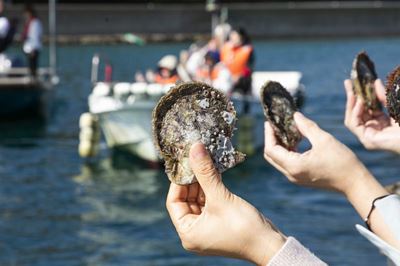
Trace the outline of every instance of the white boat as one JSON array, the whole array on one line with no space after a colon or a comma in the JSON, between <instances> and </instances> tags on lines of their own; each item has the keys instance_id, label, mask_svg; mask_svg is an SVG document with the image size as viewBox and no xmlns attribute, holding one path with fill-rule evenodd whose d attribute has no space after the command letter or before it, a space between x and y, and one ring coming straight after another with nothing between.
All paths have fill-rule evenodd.
<instances>
[{"instance_id":1,"label":"white boat","mask_svg":"<svg viewBox=\"0 0 400 266\"><path fill-rule=\"evenodd\" d=\"M174 84L166 85L139 83L116 82L110 83L100 82L96 82L88 101L90 113L98 117L100 126L105 137L108 148L123 149L144 160L154 162L158 162L160 159L153 145L151 128L152 112L160 97L166 93ZM253 142L251 150L259 148L263 146L263 126L264 117L262 108L259 99L259 89L267 80L280 82L294 96L298 98L303 90L303 86L300 82L302 75L300 72L292 71L281 72L259 71L253 73L252 80L252 96L245 96L233 94L231 98L237 111L239 119L235 139L236 143L241 140ZM242 124L240 118L244 116L243 112L244 104L249 104L248 112ZM246 148L242 151L246 152Z\"/></svg>"}]
</instances>

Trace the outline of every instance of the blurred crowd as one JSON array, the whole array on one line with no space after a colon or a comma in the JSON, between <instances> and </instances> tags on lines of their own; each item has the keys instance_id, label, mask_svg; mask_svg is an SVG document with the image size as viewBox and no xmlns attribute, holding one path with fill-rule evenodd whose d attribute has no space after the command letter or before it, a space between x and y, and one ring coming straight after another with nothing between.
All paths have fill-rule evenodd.
<instances>
[{"instance_id":1,"label":"blurred crowd","mask_svg":"<svg viewBox=\"0 0 400 266\"><path fill-rule=\"evenodd\" d=\"M197 81L204 82L227 93L238 92L242 94L249 94L251 91L251 76L254 64L254 50L249 36L244 28L233 28L227 23L217 25L213 31L212 38L207 42L200 42L192 44L188 50L183 50L180 52L179 59L174 55L166 55L159 60L156 71L149 70L144 74L138 71L135 75L136 82L143 82L165 84L171 84L181 81Z\"/></svg>"}]
</instances>

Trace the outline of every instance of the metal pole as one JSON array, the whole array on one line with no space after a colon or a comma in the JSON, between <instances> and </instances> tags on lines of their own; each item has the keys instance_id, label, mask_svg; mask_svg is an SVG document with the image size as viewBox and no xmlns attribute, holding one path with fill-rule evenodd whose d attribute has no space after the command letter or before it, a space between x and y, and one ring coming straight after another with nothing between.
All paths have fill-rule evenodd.
<instances>
[{"instance_id":1,"label":"metal pole","mask_svg":"<svg viewBox=\"0 0 400 266\"><path fill-rule=\"evenodd\" d=\"M56 77L57 73L56 72L57 63L56 52L56 0L49 0L48 14L49 28L49 65L52 78Z\"/></svg>"}]
</instances>

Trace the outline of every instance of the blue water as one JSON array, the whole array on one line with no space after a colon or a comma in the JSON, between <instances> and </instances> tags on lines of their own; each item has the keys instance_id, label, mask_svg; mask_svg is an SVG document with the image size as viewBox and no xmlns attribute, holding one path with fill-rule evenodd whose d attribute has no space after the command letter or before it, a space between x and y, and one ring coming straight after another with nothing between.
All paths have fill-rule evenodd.
<instances>
[{"instance_id":1,"label":"blue water","mask_svg":"<svg viewBox=\"0 0 400 266\"><path fill-rule=\"evenodd\" d=\"M200 257L184 251L165 210L165 198L168 186L167 178L162 171L148 170L124 157L118 157L112 160L106 155L89 164L85 164L77 155L79 114L87 110L86 98L90 91L89 81L91 56L98 51L114 65L114 78L122 80L131 80L136 69L145 69L155 65L158 58L167 53L178 54L180 49L187 47L187 43L177 44L151 44L141 47L125 45L105 46L69 46L59 47L59 72L62 83L58 87L51 119L45 125L31 121L0 123L0 265L225 265L247 265L246 262L224 258ZM241 165L224 174L224 181L230 190L246 199L258 208L288 235L293 235L324 260L333 265L383 265L385 260L374 247L355 232L354 224L362 221L344 198L337 194L298 187L289 183L284 177L265 162L260 152ZM400 179L400 157L386 152L367 152L342 124L345 99L342 82L349 75L352 59L358 51L365 49L375 61L379 75L384 78L388 72L398 64L400 38L386 39L263 41L256 42L256 69L261 70L297 70L304 73L303 82L306 86L307 98L303 112L353 149L372 172L385 185Z\"/></svg>"}]
</instances>

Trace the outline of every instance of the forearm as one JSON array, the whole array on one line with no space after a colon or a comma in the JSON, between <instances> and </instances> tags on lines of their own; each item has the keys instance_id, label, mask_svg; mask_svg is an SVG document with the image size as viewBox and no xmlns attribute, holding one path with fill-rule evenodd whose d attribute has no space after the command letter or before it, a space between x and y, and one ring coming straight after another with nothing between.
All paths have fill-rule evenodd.
<instances>
[{"instance_id":1,"label":"forearm","mask_svg":"<svg viewBox=\"0 0 400 266\"><path fill-rule=\"evenodd\" d=\"M389 194L382 185L365 169L361 169L356 176L348 177L354 180L348 187L344 192L345 195L349 201L355 209L359 214L364 221L370 211L372 206L372 202L377 198ZM372 231L377 235L388 243L395 247L400 249L400 245L399 241L397 241L379 213L375 210L373 210L369 218L369 224Z\"/></svg>"}]
</instances>

